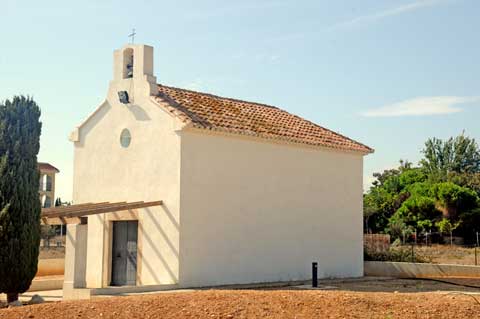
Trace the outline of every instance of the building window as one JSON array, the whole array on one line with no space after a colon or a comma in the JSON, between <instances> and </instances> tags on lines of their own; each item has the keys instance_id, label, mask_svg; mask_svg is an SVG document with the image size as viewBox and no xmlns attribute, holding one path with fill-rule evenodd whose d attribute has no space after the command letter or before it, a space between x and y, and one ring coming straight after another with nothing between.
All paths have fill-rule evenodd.
<instances>
[{"instance_id":1,"label":"building window","mask_svg":"<svg viewBox=\"0 0 480 319\"><path fill-rule=\"evenodd\" d=\"M48 191L52 191L52 177L50 175L46 175L46 183L45 187L46 186L45 190Z\"/></svg>"},{"instance_id":2,"label":"building window","mask_svg":"<svg viewBox=\"0 0 480 319\"><path fill-rule=\"evenodd\" d=\"M47 208L51 207L52 203L51 198L49 196L45 195L44 195L42 199L43 203L42 204L43 208Z\"/></svg>"},{"instance_id":3,"label":"building window","mask_svg":"<svg viewBox=\"0 0 480 319\"><path fill-rule=\"evenodd\" d=\"M128 78L132 78L133 76L133 72L134 64L133 66L134 60L133 50L132 48L128 48L124 50L123 55L123 78L127 79Z\"/></svg>"},{"instance_id":4,"label":"building window","mask_svg":"<svg viewBox=\"0 0 480 319\"><path fill-rule=\"evenodd\" d=\"M131 135L129 130L127 129L123 129L120 136L120 143L122 147L126 148L130 145L131 139Z\"/></svg>"}]
</instances>

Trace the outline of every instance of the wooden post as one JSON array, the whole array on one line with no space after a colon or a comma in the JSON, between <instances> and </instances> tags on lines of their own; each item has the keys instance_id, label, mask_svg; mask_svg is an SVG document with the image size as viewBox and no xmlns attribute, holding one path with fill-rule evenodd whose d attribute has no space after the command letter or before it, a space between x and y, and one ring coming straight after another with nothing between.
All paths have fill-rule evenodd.
<instances>
[{"instance_id":1,"label":"wooden post","mask_svg":"<svg viewBox=\"0 0 480 319\"><path fill-rule=\"evenodd\" d=\"M478 245L476 245L475 248L475 264L477 267L477 249Z\"/></svg>"}]
</instances>

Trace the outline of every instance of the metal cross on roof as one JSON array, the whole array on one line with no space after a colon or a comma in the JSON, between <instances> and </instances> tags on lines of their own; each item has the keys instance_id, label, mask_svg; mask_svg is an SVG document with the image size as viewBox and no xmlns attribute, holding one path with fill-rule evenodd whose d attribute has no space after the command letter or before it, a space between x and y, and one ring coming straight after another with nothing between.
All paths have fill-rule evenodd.
<instances>
[{"instance_id":1,"label":"metal cross on roof","mask_svg":"<svg viewBox=\"0 0 480 319\"><path fill-rule=\"evenodd\" d=\"M135 36L136 35L135 28L133 28L132 31L132 33L127 36L130 37L131 37L131 42L133 45Z\"/></svg>"}]
</instances>

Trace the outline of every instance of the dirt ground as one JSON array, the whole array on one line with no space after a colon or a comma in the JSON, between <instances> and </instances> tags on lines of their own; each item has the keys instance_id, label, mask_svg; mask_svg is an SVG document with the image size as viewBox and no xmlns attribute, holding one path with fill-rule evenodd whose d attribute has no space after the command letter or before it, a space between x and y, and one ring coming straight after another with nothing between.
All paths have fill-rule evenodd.
<instances>
[{"instance_id":1,"label":"dirt ground","mask_svg":"<svg viewBox=\"0 0 480 319\"><path fill-rule=\"evenodd\" d=\"M333 287L334 290L361 292L375 292L398 293L425 293L429 292L436 293L445 292L443 293L456 292L478 293L480 299L480 279L476 278L442 278L420 279L400 279L377 277L363 277L365 278L354 280L321 280L322 285Z\"/></svg>"},{"instance_id":2,"label":"dirt ground","mask_svg":"<svg viewBox=\"0 0 480 319\"><path fill-rule=\"evenodd\" d=\"M0 310L0 319L35 318L110 318L114 319L153 318L360 318L364 319L371 318L480 318L480 294L480 289L462 287L425 280L394 280L385 278L373 280L337 281L321 282L323 287L329 286L332 290L311 290L304 287L290 287L259 290L203 290L184 292L174 292L118 297L107 297L84 301L57 302ZM470 284L480 284L478 280L469 280ZM465 295L466 291L474 295Z\"/></svg>"},{"instance_id":3,"label":"dirt ground","mask_svg":"<svg viewBox=\"0 0 480 319\"><path fill-rule=\"evenodd\" d=\"M49 247L51 248L40 247L39 259L60 259L65 257L65 247Z\"/></svg>"}]
</instances>

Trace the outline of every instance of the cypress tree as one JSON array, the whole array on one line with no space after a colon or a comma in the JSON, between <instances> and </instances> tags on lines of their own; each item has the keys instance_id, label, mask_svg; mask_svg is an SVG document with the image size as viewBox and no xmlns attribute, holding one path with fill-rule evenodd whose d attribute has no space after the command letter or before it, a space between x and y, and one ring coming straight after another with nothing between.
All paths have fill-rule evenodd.
<instances>
[{"instance_id":1,"label":"cypress tree","mask_svg":"<svg viewBox=\"0 0 480 319\"><path fill-rule=\"evenodd\" d=\"M18 294L27 291L37 271L40 236L40 218L41 206L38 193L39 183L39 174L37 166L37 155L39 151L39 139L41 131L40 110L33 99L22 96L17 96L0 104L0 292L7 293L8 303L18 299Z\"/></svg>"}]
</instances>

